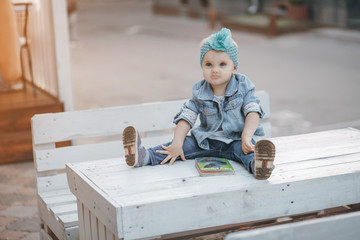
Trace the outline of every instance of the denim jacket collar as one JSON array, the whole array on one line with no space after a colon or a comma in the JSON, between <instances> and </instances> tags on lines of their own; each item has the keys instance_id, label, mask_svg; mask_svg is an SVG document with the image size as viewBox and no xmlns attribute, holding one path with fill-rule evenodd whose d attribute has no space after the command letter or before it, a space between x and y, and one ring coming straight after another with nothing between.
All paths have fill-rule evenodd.
<instances>
[{"instance_id":1,"label":"denim jacket collar","mask_svg":"<svg viewBox=\"0 0 360 240\"><path fill-rule=\"evenodd\" d=\"M205 82L203 86L200 89L198 98L202 100L213 100L214 96L212 88L210 84L204 80ZM236 78L236 77L235 73L231 78L226 88L225 97L229 97L234 95L238 90L238 82Z\"/></svg>"}]
</instances>

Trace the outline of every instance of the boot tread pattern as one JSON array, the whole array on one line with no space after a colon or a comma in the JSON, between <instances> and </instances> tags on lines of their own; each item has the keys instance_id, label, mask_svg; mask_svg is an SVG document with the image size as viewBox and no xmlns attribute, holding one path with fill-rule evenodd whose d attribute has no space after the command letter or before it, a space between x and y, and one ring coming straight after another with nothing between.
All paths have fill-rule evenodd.
<instances>
[{"instance_id":1,"label":"boot tread pattern","mask_svg":"<svg viewBox=\"0 0 360 240\"><path fill-rule=\"evenodd\" d=\"M267 140L261 140L256 143L255 148L255 177L258 179L262 180L267 179L271 176L273 168L273 163L275 155L275 147L273 143L271 141Z\"/></svg>"}]
</instances>

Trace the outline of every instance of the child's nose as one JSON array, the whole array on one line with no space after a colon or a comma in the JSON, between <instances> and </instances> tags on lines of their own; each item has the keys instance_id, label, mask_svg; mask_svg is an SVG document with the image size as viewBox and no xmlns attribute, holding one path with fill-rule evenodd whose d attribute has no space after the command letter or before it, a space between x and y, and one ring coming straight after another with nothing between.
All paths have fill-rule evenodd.
<instances>
[{"instance_id":1,"label":"child's nose","mask_svg":"<svg viewBox=\"0 0 360 240\"><path fill-rule=\"evenodd\" d=\"M212 72L215 73L219 72L219 68L216 66L215 65L212 69Z\"/></svg>"}]
</instances>

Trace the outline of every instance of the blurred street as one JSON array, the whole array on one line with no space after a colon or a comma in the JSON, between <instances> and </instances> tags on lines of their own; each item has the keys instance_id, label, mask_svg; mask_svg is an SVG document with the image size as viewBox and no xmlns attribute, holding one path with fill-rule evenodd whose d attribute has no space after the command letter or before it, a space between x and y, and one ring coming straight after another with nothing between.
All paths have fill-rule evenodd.
<instances>
[{"instance_id":1,"label":"blurred street","mask_svg":"<svg viewBox=\"0 0 360 240\"><path fill-rule=\"evenodd\" d=\"M206 20L199 20L182 17L173 17L153 15L151 11L151 1L134 0L111 3L81 3L79 7L78 26L78 42L72 43L72 69L75 109L84 109L187 98L191 96L191 87L197 81L202 79L202 75L199 60L200 53L199 46L201 40L212 33ZM232 31L233 37L239 46L239 72L248 76L256 86L257 90L264 90L270 93L272 113L273 136L278 136L351 126L360 128L360 68L360 32L345 29L323 28L304 33L300 33L269 38L263 35Z\"/></svg>"},{"instance_id":2,"label":"blurred street","mask_svg":"<svg viewBox=\"0 0 360 240\"><path fill-rule=\"evenodd\" d=\"M205 19L192 19L180 16L176 17L153 15L151 9L151 0L126 0L106 3L84 2L79 3L76 40L71 42L72 77L74 97L74 105L76 110L188 98L191 97L191 88L194 83L202 79L199 42L212 33ZM270 93L272 114L271 118L274 137L279 136L346 127L360 128L360 31L334 28L323 28L301 33L282 35L272 38L263 35L233 31L233 37L239 46L239 72L245 74L254 82L257 90L264 90ZM31 162L0 165L0 239L40 240L37 230L38 225L35 183L35 173ZM211 239L219 239L219 235Z\"/></svg>"}]
</instances>

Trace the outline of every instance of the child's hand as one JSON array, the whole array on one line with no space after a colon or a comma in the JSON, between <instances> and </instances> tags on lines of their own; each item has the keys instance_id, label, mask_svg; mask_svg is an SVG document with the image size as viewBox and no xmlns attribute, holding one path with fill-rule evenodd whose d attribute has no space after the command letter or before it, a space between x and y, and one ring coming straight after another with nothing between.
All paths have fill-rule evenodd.
<instances>
[{"instance_id":1,"label":"child's hand","mask_svg":"<svg viewBox=\"0 0 360 240\"><path fill-rule=\"evenodd\" d=\"M246 155L252 152L254 152L254 150L255 146L253 145L251 139L252 141L251 137L242 137L242 150L244 153Z\"/></svg>"},{"instance_id":2,"label":"child's hand","mask_svg":"<svg viewBox=\"0 0 360 240\"><path fill-rule=\"evenodd\" d=\"M165 150L157 150L156 152L166 155L168 156L160 163L162 165L166 163L170 160L169 165L170 166L174 163L177 157L180 156L183 161L186 161L183 151L182 146L174 145L172 144L167 147L163 145L161 147Z\"/></svg>"}]
</instances>

